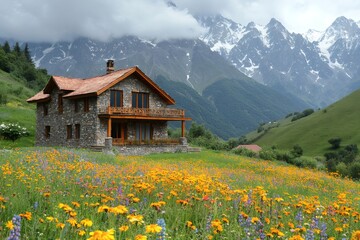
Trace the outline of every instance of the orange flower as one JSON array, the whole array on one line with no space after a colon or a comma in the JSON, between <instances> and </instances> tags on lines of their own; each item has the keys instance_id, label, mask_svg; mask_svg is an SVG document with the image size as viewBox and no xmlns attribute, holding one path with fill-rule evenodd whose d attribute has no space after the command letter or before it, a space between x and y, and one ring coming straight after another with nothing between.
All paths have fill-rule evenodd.
<instances>
[{"instance_id":1,"label":"orange flower","mask_svg":"<svg viewBox=\"0 0 360 240\"><path fill-rule=\"evenodd\" d=\"M6 227L11 230L15 227L14 226L12 220L11 220L6 223Z\"/></svg>"},{"instance_id":2,"label":"orange flower","mask_svg":"<svg viewBox=\"0 0 360 240\"><path fill-rule=\"evenodd\" d=\"M159 225L155 224L149 224L151 225L147 225L146 228L146 233L157 233L161 232L162 229Z\"/></svg>"},{"instance_id":3,"label":"orange flower","mask_svg":"<svg viewBox=\"0 0 360 240\"><path fill-rule=\"evenodd\" d=\"M31 212L27 212L23 214L19 214L19 216L28 220L31 220L32 218L32 213Z\"/></svg>"},{"instance_id":4,"label":"orange flower","mask_svg":"<svg viewBox=\"0 0 360 240\"><path fill-rule=\"evenodd\" d=\"M147 240L147 236L143 235L140 234L140 235L135 236L135 240Z\"/></svg>"},{"instance_id":5,"label":"orange flower","mask_svg":"<svg viewBox=\"0 0 360 240\"><path fill-rule=\"evenodd\" d=\"M360 240L360 230L357 230L353 232L352 235L351 240Z\"/></svg>"},{"instance_id":6,"label":"orange flower","mask_svg":"<svg viewBox=\"0 0 360 240\"><path fill-rule=\"evenodd\" d=\"M89 219L86 218L86 219L81 220L80 223L81 224L85 227L91 227L93 224L93 222Z\"/></svg>"},{"instance_id":7,"label":"orange flower","mask_svg":"<svg viewBox=\"0 0 360 240\"><path fill-rule=\"evenodd\" d=\"M129 226L125 225L121 225L123 226L119 227L119 230L122 232L126 232L129 228Z\"/></svg>"}]
</instances>

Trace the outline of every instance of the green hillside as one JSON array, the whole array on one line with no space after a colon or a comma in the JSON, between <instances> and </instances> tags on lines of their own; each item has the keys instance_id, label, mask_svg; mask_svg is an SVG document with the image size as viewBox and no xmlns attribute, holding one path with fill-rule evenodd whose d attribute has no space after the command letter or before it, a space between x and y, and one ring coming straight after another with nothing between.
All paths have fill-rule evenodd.
<instances>
[{"instance_id":1,"label":"green hillside","mask_svg":"<svg viewBox=\"0 0 360 240\"><path fill-rule=\"evenodd\" d=\"M31 136L24 137L19 139L14 142L0 139L0 148L7 147L33 146L34 142L34 136L35 116L34 105L28 104L25 100L30 96L34 95L35 91L28 88L20 80L1 70L0 71L0 123L17 123L29 130Z\"/></svg>"},{"instance_id":2,"label":"green hillside","mask_svg":"<svg viewBox=\"0 0 360 240\"><path fill-rule=\"evenodd\" d=\"M360 99L360 90L357 90L348 96L324 109L316 112L309 116L293 122L287 121L279 126L271 129L259 139L255 143L263 147L268 147L275 146L281 149L290 149L296 144L300 145L304 150L304 155L314 156L319 155L323 155L324 152L329 150L329 145L328 140L335 137L340 137L342 140L342 146L350 144L355 144L360 145L360 130L359 126L360 114L360 109L359 105Z\"/></svg>"}]
</instances>

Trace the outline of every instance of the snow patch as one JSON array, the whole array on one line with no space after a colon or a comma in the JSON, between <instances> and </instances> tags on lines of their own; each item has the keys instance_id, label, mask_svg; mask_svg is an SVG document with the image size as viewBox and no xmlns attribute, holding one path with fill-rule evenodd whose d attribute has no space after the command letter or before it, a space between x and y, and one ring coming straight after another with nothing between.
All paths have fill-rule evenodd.
<instances>
[{"instance_id":1,"label":"snow patch","mask_svg":"<svg viewBox=\"0 0 360 240\"><path fill-rule=\"evenodd\" d=\"M255 25L255 28L260 32L260 36L259 36L262 41L264 45L265 46L269 48L270 47L270 43L267 35L267 31L266 27L259 25Z\"/></svg>"},{"instance_id":2,"label":"snow patch","mask_svg":"<svg viewBox=\"0 0 360 240\"><path fill-rule=\"evenodd\" d=\"M53 44L52 46L44 50L43 51L42 53L44 54L38 59L34 61L35 66L37 69L40 65L41 60L49 53L55 49L54 45L56 44Z\"/></svg>"}]
</instances>

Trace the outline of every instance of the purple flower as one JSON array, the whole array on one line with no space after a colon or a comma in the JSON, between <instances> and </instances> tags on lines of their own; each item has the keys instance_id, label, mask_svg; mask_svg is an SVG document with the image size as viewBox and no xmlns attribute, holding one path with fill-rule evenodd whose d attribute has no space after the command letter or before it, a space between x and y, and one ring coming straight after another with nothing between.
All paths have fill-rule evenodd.
<instances>
[{"instance_id":1,"label":"purple flower","mask_svg":"<svg viewBox=\"0 0 360 240\"><path fill-rule=\"evenodd\" d=\"M21 217L18 215L14 215L12 219L12 223L14 224L14 228L10 231L9 238L8 236L7 240L20 240L21 233L20 235L21 229Z\"/></svg>"}]
</instances>

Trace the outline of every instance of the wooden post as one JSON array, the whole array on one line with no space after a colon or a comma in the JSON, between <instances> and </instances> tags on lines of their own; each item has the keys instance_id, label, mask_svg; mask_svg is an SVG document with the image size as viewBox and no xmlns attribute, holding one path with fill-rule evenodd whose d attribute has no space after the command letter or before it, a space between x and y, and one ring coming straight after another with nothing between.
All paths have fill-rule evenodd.
<instances>
[{"instance_id":1,"label":"wooden post","mask_svg":"<svg viewBox=\"0 0 360 240\"><path fill-rule=\"evenodd\" d=\"M111 137L111 123L112 125L111 117L109 117L108 120L107 137Z\"/></svg>"},{"instance_id":2,"label":"wooden post","mask_svg":"<svg viewBox=\"0 0 360 240\"><path fill-rule=\"evenodd\" d=\"M181 137L185 137L185 120L182 120L181 122L181 126L182 130L181 133Z\"/></svg>"}]
</instances>

